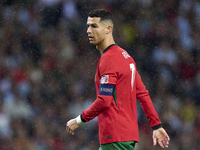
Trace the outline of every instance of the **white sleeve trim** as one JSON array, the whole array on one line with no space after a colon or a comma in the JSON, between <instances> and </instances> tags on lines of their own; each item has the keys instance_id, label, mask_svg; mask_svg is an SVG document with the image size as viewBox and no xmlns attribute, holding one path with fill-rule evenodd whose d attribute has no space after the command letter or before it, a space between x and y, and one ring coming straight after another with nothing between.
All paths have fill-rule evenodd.
<instances>
[{"instance_id":1,"label":"white sleeve trim","mask_svg":"<svg viewBox=\"0 0 200 150\"><path fill-rule=\"evenodd\" d=\"M76 121L79 125L83 124L83 120L82 122L81 117L80 115L76 117Z\"/></svg>"}]
</instances>

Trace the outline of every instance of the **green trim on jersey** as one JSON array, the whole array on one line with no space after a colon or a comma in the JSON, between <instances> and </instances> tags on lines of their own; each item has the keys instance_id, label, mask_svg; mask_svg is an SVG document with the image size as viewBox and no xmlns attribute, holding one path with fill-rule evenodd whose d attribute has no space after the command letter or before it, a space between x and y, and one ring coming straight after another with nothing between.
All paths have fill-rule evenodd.
<instances>
[{"instance_id":1,"label":"green trim on jersey","mask_svg":"<svg viewBox=\"0 0 200 150\"><path fill-rule=\"evenodd\" d=\"M100 145L100 146L99 150L134 150L136 142L134 141L128 141L126 142L119 142L104 144Z\"/></svg>"},{"instance_id":2,"label":"green trim on jersey","mask_svg":"<svg viewBox=\"0 0 200 150\"><path fill-rule=\"evenodd\" d=\"M116 89L114 89L113 98L114 96L115 103L117 107L118 105L117 104L117 100Z\"/></svg>"},{"instance_id":3,"label":"green trim on jersey","mask_svg":"<svg viewBox=\"0 0 200 150\"><path fill-rule=\"evenodd\" d=\"M111 46L116 45L118 44L112 44L110 45L104 50L102 54L110 48Z\"/></svg>"}]
</instances>

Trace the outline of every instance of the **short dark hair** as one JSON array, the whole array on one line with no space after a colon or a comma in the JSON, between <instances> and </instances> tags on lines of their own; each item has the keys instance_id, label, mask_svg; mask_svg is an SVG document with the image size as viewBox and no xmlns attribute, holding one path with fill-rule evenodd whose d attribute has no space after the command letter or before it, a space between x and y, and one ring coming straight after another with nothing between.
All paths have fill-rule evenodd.
<instances>
[{"instance_id":1,"label":"short dark hair","mask_svg":"<svg viewBox=\"0 0 200 150\"><path fill-rule=\"evenodd\" d=\"M113 18L111 12L107 11L109 10L103 9L96 9L91 11L90 11L88 15L88 17L100 17L100 21L108 20L112 21L113 24Z\"/></svg>"}]
</instances>

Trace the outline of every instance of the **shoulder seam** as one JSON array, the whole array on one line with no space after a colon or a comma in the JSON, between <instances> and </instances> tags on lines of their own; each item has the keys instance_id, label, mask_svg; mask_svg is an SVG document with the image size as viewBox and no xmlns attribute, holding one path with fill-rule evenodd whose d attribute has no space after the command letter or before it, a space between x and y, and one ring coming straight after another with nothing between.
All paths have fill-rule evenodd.
<instances>
[{"instance_id":1,"label":"shoulder seam","mask_svg":"<svg viewBox=\"0 0 200 150\"><path fill-rule=\"evenodd\" d=\"M104 58L110 59L110 58L113 59L116 63L117 64L119 69L118 70L120 70L119 63L116 61L117 60L110 55L109 56L107 55L107 56L104 56ZM103 57L103 56L102 57ZM101 59L102 59L102 58Z\"/></svg>"}]
</instances>

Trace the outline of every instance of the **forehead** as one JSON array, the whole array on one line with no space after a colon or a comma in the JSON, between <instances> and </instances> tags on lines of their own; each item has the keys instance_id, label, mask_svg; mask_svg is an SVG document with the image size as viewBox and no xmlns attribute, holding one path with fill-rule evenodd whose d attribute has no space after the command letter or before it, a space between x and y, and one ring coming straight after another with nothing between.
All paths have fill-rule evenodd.
<instances>
[{"instance_id":1,"label":"forehead","mask_svg":"<svg viewBox=\"0 0 200 150\"><path fill-rule=\"evenodd\" d=\"M92 24L99 24L100 22L100 17L88 17L87 20L87 25Z\"/></svg>"}]
</instances>

